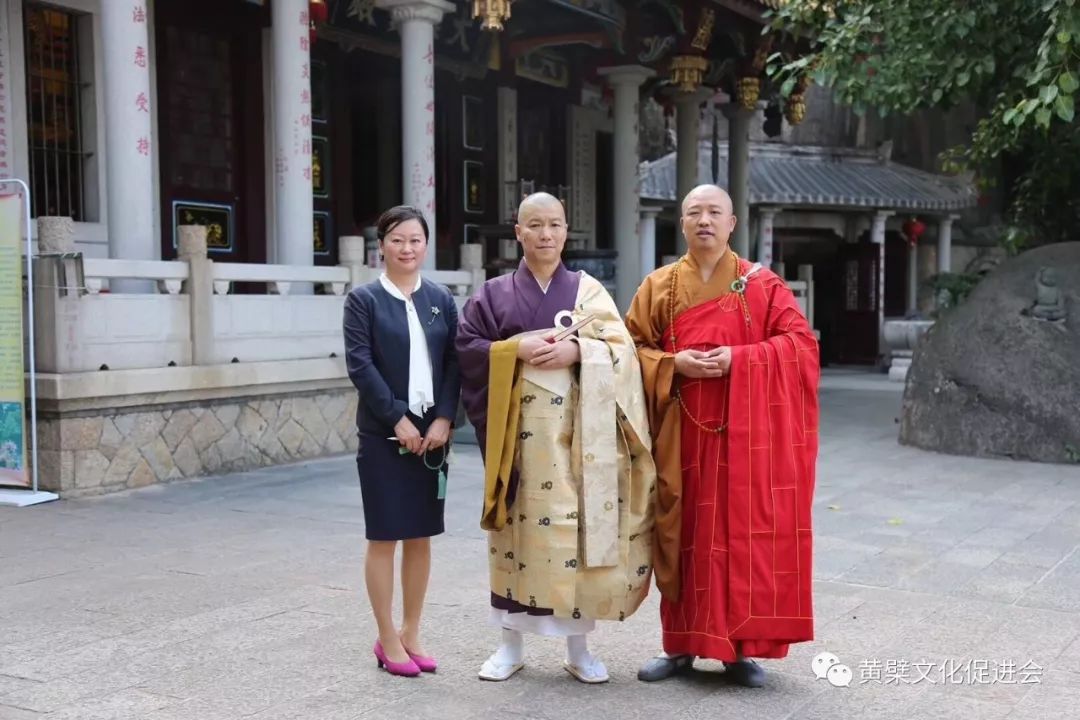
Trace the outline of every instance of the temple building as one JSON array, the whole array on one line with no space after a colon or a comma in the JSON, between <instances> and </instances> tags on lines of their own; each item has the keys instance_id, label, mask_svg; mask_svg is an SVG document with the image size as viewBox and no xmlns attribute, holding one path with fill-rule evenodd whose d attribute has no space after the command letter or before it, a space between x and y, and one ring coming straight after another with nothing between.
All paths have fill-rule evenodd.
<instances>
[{"instance_id":1,"label":"temple building","mask_svg":"<svg viewBox=\"0 0 1080 720\"><path fill-rule=\"evenodd\" d=\"M894 162L866 132L846 147L792 137L792 129L816 113L814 92L801 83L793 97L779 101L764 72L768 55L782 48L761 33L772 0L0 0L0 175L25 179L30 186L38 254L35 273L40 465L43 486L68 493L89 493L326 455L354 447L355 393L345 374L340 326L343 293L379 272L372 225L382 210L401 201L422 208L433 231L429 272L464 300L478 283L517 264L513 227L515 206L527 192L544 189L564 200L569 220L568 264L595 272L625 308L644 275L684 248L676 229L677 201L696 183L716 181L730 190L740 222L732 243L739 254L776 267L792 282L834 362L881 363L886 353L880 339L885 317L915 310L921 279L952 267L952 222L977 201L968 184ZM642 157L643 107L660 105L672 119L670 156ZM931 264L904 243L915 217L936 243Z\"/></svg>"}]
</instances>

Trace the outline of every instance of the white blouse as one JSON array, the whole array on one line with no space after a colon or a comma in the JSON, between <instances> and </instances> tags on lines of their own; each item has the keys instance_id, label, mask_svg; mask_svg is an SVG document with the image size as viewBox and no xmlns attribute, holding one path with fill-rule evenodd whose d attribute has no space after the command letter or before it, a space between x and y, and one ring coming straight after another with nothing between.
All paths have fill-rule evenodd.
<instances>
[{"instance_id":1,"label":"white blouse","mask_svg":"<svg viewBox=\"0 0 1080 720\"><path fill-rule=\"evenodd\" d=\"M406 308L410 346L408 397L407 402L409 409L414 415L421 417L434 405L433 372L425 334L414 303L411 297L406 298L387 276L384 272L379 279L383 287L391 296L404 301ZM422 278L418 277L414 293L419 290L422 284Z\"/></svg>"}]
</instances>

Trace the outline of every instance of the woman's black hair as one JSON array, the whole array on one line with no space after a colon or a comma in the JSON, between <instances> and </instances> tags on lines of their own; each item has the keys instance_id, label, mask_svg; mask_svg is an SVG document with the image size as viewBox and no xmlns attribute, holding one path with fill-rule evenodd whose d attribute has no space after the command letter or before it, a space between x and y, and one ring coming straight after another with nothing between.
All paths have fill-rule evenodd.
<instances>
[{"instance_id":1,"label":"woman's black hair","mask_svg":"<svg viewBox=\"0 0 1080 720\"><path fill-rule=\"evenodd\" d=\"M377 222L377 237L380 242L384 240L385 236L400 224L412 220L417 220L420 224L426 241L429 241L429 229L424 215L415 207L406 205L399 205L391 208L382 213Z\"/></svg>"}]
</instances>

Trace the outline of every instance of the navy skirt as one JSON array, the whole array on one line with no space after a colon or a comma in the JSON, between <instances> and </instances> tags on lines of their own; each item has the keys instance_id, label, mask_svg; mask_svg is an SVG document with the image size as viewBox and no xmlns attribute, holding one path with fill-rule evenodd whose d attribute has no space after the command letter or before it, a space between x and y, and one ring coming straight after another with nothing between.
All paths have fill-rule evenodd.
<instances>
[{"instance_id":1,"label":"navy skirt","mask_svg":"<svg viewBox=\"0 0 1080 720\"><path fill-rule=\"evenodd\" d=\"M449 469L443 451L449 452L449 445L427 452L425 456L399 453L400 444L395 440L387 440L388 435L360 432L357 459L358 473L361 487L367 540L392 541L435 536L444 532L444 499L439 499L439 466L446 475Z\"/></svg>"}]
</instances>

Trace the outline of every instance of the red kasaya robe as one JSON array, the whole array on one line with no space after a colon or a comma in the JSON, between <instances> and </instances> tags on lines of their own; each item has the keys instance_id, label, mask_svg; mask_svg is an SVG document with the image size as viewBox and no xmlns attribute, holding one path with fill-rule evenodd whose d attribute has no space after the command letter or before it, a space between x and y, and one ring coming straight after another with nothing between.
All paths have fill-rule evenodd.
<instances>
[{"instance_id":1,"label":"red kasaya robe","mask_svg":"<svg viewBox=\"0 0 1080 720\"><path fill-rule=\"evenodd\" d=\"M672 264L656 271L643 281L626 320L641 357L658 470L656 551L654 561L661 602L664 651L731 662L738 656L776 658L786 657L790 643L813 640L811 512L818 441L818 400L819 358L817 342L789 287L771 271L760 269L749 278L743 299L729 289L736 269L735 257L725 254L708 283L702 283L694 257L686 255L678 270L674 328L670 328ZM689 349L706 350L722 346L732 347L731 371L722 378L696 380L674 374L674 352ZM745 274L752 264L738 260L739 274ZM678 387L684 406L673 399Z\"/></svg>"}]
</instances>

